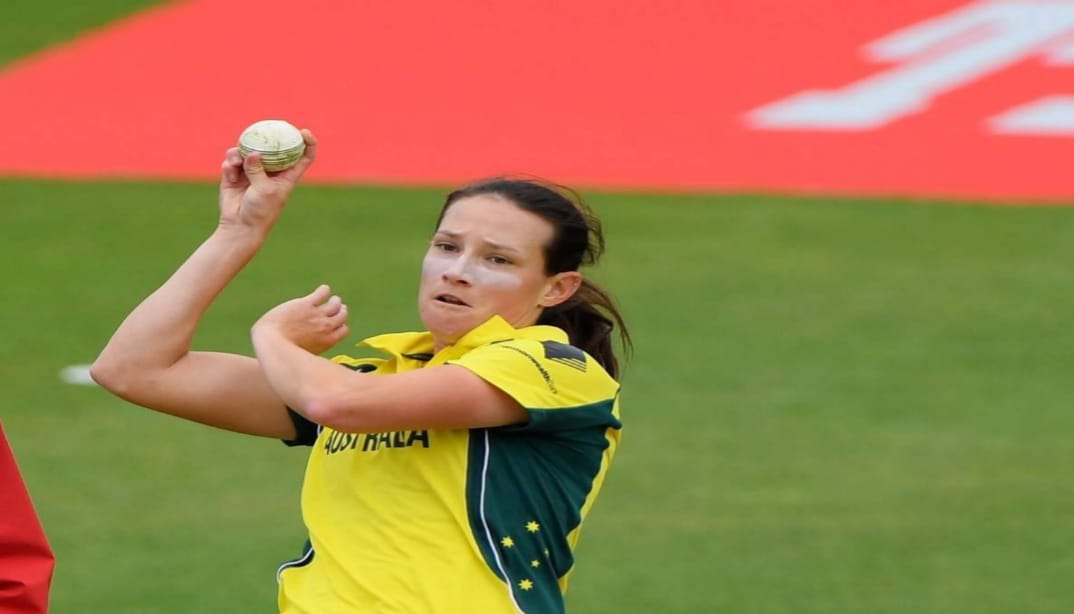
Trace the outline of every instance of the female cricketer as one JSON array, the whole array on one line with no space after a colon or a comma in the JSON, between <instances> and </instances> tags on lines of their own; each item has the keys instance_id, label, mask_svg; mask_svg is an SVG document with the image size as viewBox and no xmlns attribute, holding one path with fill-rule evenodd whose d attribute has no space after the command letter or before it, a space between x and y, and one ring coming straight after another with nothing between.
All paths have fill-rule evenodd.
<instances>
[{"instance_id":1,"label":"female cricketer","mask_svg":"<svg viewBox=\"0 0 1074 614\"><path fill-rule=\"evenodd\" d=\"M438 613L561 612L579 530L602 485L620 438L618 366L610 338L616 327L627 348L630 337L610 296L581 275L580 266L595 263L604 247L599 223L568 190L534 181L496 177L448 194L422 266L417 308L426 331L379 335L359 343L384 354L375 360L319 356L348 336L348 306L325 285L267 311L251 328L255 357L191 350L191 341L205 310L262 246L297 182L316 157L317 139L305 129L306 153L293 169L266 174L260 156L229 149L222 166L219 226L167 280L123 321L91 368L97 383L132 403L216 427L312 446L303 485L302 512L309 538L301 557L280 566L278 606L283 613L379 612Z\"/></svg>"}]
</instances>

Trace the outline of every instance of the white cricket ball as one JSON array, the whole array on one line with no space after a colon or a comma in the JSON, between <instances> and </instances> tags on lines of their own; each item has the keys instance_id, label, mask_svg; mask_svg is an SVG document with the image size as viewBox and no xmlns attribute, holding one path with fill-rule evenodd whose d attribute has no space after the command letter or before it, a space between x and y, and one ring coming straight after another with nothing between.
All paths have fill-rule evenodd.
<instances>
[{"instance_id":1,"label":"white cricket ball","mask_svg":"<svg viewBox=\"0 0 1074 614\"><path fill-rule=\"evenodd\" d=\"M298 128L284 120L263 120L254 123L245 129L239 137L239 152L245 158L249 153L260 152L264 169L269 172L283 171L295 165L302 156L305 150L304 138Z\"/></svg>"}]
</instances>

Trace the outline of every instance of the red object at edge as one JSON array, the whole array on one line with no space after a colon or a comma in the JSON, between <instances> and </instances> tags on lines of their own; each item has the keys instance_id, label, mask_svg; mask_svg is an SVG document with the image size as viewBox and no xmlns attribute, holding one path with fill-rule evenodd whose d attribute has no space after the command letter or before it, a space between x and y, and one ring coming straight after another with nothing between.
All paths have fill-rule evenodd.
<instances>
[{"instance_id":1,"label":"red object at edge","mask_svg":"<svg viewBox=\"0 0 1074 614\"><path fill-rule=\"evenodd\" d=\"M23 614L47 612L49 591L55 559L34 509L30 498L3 430L0 425L0 614Z\"/></svg>"}]
</instances>

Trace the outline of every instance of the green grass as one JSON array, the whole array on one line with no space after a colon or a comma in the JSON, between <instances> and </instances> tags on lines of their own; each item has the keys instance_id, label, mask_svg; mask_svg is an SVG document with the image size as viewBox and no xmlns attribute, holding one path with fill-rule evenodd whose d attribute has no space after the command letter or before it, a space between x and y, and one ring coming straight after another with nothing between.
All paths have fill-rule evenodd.
<instances>
[{"instance_id":1,"label":"green grass","mask_svg":"<svg viewBox=\"0 0 1074 614\"><path fill-rule=\"evenodd\" d=\"M0 19L0 67L21 56L64 42L85 31L99 27L114 19L126 16L138 10L164 3L160 0L107 0L43 2L34 0L4 0L3 19Z\"/></svg>"},{"instance_id":2,"label":"green grass","mask_svg":"<svg viewBox=\"0 0 1074 614\"><path fill-rule=\"evenodd\" d=\"M1074 304L1068 285L1074 211L744 196L639 196L592 194L591 201L606 223L611 248L597 276L619 295L634 332L638 352L624 379L624 445L579 546L579 563L568 598L572 612L915 613L1066 612L1072 600L1074 490L1068 475L1074 459L1069 366L1074 363L1074 336L1065 324ZM54 612L272 611L275 564L295 553L304 538L297 505L305 454L274 442L213 431L126 405L98 389L65 385L56 378L60 367L90 361L126 311L165 278L215 224L214 186L184 184L54 183L2 180L5 275L0 363L9 396L2 418L59 559L53 592ZM208 314L198 345L246 353L249 325L262 311L325 280L352 305L354 336L418 326L413 304L419 261L439 203L439 191L302 186L266 248Z\"/></svg>"}]
</instances>

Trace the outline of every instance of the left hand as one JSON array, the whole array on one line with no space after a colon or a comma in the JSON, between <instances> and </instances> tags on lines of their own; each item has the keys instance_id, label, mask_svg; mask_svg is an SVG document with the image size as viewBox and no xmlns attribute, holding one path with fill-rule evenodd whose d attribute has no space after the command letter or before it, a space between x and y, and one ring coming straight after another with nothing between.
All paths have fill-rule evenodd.
<instances>
[{"instance_id":1,"label":"left hand","mask_svg":"<svg viewBox=\"0 0 1074 614\"><path fill-rule=\"evenodd\" d=\"M264 314L253 326L253 335L269 331L275 332L292 343L313 354L319 354L332 347L344 339L350 332L347 324L348 310L340 297L332 294L331 288L327 285L320 285L311 294L282 303Z\"/></svg>"}]
</instances>

